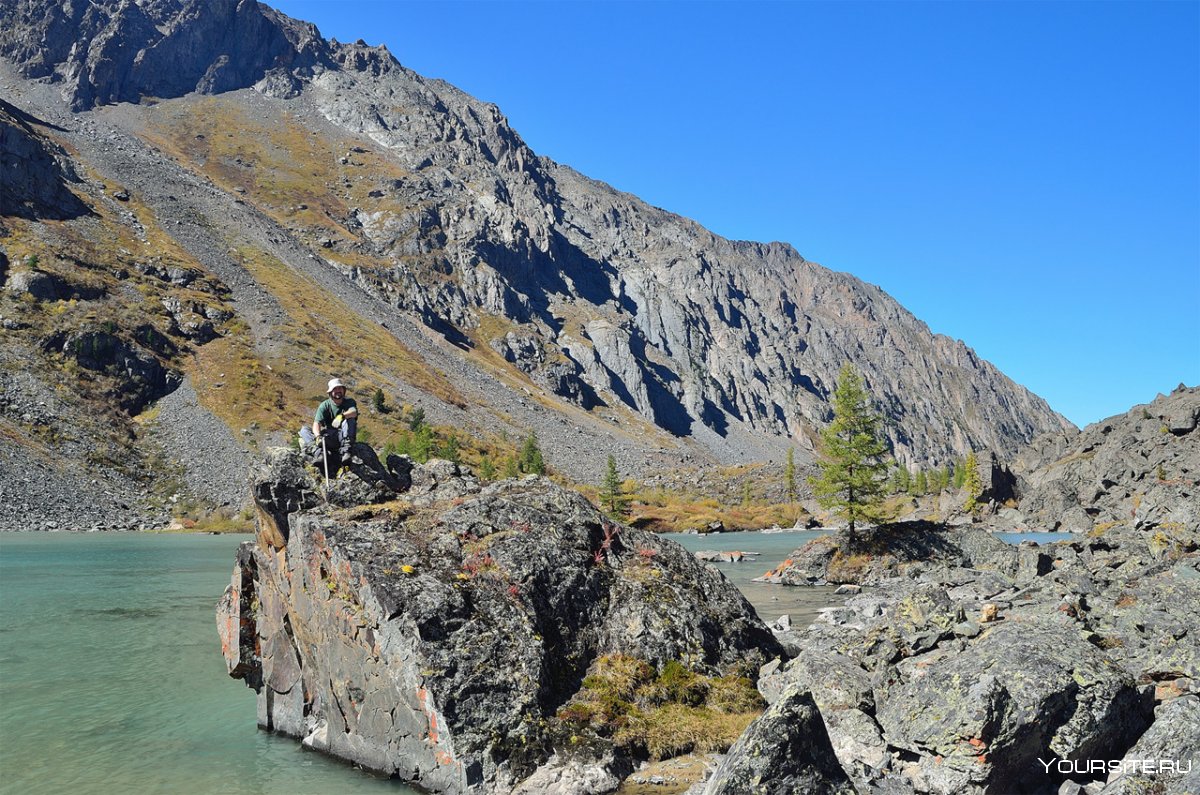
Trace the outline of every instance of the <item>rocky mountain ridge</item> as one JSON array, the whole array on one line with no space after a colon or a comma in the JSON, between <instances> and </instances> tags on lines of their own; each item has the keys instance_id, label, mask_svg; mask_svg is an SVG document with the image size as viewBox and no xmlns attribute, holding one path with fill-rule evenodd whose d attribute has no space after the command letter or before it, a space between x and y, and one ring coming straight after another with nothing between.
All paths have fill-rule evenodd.
<instances>
[{"instance_id":1,"label":"rocky mountain ridge","mask_svg":"<svg viewBox=\"0 0 1200 795\"><path fill-rule=\"evenodd\" d=\"M297 337L314 326L287 307L283 290L303 290L392 331L415 364L407 370L383 363L364 380L426 406L436 420L466 427L499 427L517 436L534 427L557 465L575 477L595 479L604 460L587 451L613 450L627 473L640 474L665 462L730 463L779 458L789 445L810 456L816 431L828 418L833 377L847 359L859 368L888 418L888 436L899 459L916 465L988 448L1007 455L1038 434L1070 425L963 345L931 331L878 288L806 261L788 244L729 241L533 153L495 107L405 69L385 49L323 40L316 29L250 0L45 3L8 0L0 4L0 52L20 74L5 78L10 98L44 151L58 151L81 182L59 180L80 203L63 212L65 227L46 228L47 202L17 218L3 244L14 257L66 255L78 228L99 221L154 246L165 237L193 267L224 285L238 322L216 332L223 343L240 334L264 366L283 357L327 368L354 369L354 361L318 362ZM281 405L300 400L320 379L304 374L278 384ZM231 428L261 441L291 425L289 420L262 419L258 428ZM212 383L193 378L201 405L220 400ZM98 212L124 194L124 204Z\"/></svg>"},{"instance_id":2,"label":"rocky mountain ridge","mask_svg":"<svg viewBox=\"0 0 1200 795\"><path fill-rule=\"evenodd\" d=\"M1195 506L1200 465L1200 388L1180 385L1170 393L1093 424L1076 433L1044 435L1023 449L1013 462L1020 493L1019 509L1027 524L1072 532L1089 531L1131 521L1138 527L1195 526L1200 519Z\"/></svg>"}]
</instances>

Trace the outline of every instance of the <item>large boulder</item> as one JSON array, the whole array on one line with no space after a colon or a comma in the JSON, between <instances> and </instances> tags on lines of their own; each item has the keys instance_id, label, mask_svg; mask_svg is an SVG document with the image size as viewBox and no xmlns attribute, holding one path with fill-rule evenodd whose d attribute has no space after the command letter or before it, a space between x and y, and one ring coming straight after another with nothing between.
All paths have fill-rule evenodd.
<instances>
[{"instance_id":1,"label":"large boulder","mask_svg":"<svg viewBox=\"0 0 1200 795\"><path fill-rule=\"evenodd\" d=\"M27 294L39 301L50 301L57 300L61 293L59 281L53 275L32 269L13 272L5 285L5 290L19 295Z\"/></svg>"},{"instance_id":2,"label":"large boulder","mask_svg":"<svg viewBox=\"0 0 1200 795\"><path fill-rule=\"evenodd\" d=\"M793 687L750 726L730 751L704 790L704 795L851 795L855 790L838 762L812 696L808 691Z\"/></svg>"},{"instance_id":3,"label":"large boulder","mask_svg":"<svg viewBox=\"0 0 1200 795\"><path fill-rule=\"evenodd\" d=\"M1037 765L1037 758L1080 760L1117 758L1151 723L1152 698L1126 673L1114 668L1101 651L1083 639L1073 627L1047 622L1006 621L960 652L936 655L900 669L900 675L876 694L880 704L876 716L889 744L919 757L907 774L930 792L955 793L976 789L995 792L1035 790L1053 783Z\"/></svg>"},{"instance_id":4,"label":"large boulder","mask_svg":"<svg viewBox=\"0 0 1200 795\"><path fill-rule=\"evenodd\" d=\"M1100 795L1143 795L1147 793L1162 793L1166 795L1190 795L1200 791L1200 697L1185 697L1164 704L1157 709L1154 723L1112 770Z\"/></svg>"},{"instance_id":5,"label":"large boulder","mask_svg":"<svg viewBox=\"0 0 1200 795\"><path fill-rule=\"evenodd\" d=\"M113 380L109 393L119 407L132 415L139 413L154 401L171 393L182 383L182 374L163 365L159 357L167 357L176 352L173 343L147 323L127 333L107 325L103 327L89 326L71 331L54 333L41 343L43 351L59 353L75 362L79 367L104 374ZM126 333L134 339L126 339Z\"/></svg>"},{"instance_id":6,"label":"large boulder","mask_svg":"<svg viewBox=\"0 0 1200 795\"><path fill-rule=\"evenodd\" d=\"M259 725L303 739L303 744L440 793L509 792L542 766L574 771L568 781L612 781L603 768L622 764L601 741L574 747L555 716L582 686L585 673L600 656L623 655L657 668L673 661L708 675L757 664L781 653L778 644L734 586L670 541L610 523L583 497L540 477L481 486L444 462L413 467L410 481L432 491L409 490L401 500L342 508L319 498L320 484L298 466L298 454L278 452L258 475L255 488L265 520L256 540L242 545L230 588L217 611L229 672L258 691ZM416 506L434 491L454 496Z\"/></svg>"}]
</instances>

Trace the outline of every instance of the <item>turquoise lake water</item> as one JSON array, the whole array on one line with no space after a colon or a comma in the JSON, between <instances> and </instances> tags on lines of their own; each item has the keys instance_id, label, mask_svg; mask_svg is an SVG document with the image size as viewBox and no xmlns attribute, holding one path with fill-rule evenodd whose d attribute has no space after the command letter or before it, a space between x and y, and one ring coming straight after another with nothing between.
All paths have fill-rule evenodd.
<instances>
[{"instance_id":1,"label":"turquoise lake water","mask_svg":"<svg viewBox=\"0 0 1200 795\"><path fill-rule=\"evenodd\" d=\"M758 556L747 558L739 563L713 563L747 598L764 621L772 622L784 614L790 615L793 624L808 624L814 620L821 609L839 604L845 599L833 595L835 588L831 586L799 587L753 582L753 578L759 577L788 558L792 552L812 539L824 534L823 531L790 531L779 533L743 532L711 534L664 534L664 538L670 538L693 552L704 550L759 552Z\"/></svg>"},{"instance_id":2,"label":"turquoise lake water","mask_svg":"<svg viewBox=\"0 0 1200 795\"><path fill-rule=\"evenodd\" d=\"M236 546L248 536L0 533L0 793L7 795L186 793L292 795L383 792L409 795L413 790L301 748L295 740L257 730L254 693L226 674L215 626L215 605L230 579ZM759 551L761 556L738 564L715 564L744 593L767 622L787 612L795 623L808 623L820 608L841 602L829 588L797 588L751 582L819 532L669 535L693 552L703 549ZM1010 540L1054 540L1026 534Z\"/></svg>"},{"instance_id":3,"label":"turquoise lake water","mask_svg":"<svg viewBox=\"0 0 1200 795\"><path fill-rule=\"evenodd\" d=\"M1076 534L1065 532L1043 532L1009 533L997 532L996 537L1012 545L1017 545L1024 541L1031 541L1042 545L1059 541L1075 538Z\"/></svg>"},{"instance_id":4,"label":"turquoise lake water","mask_svg":"<svg viewBox=\"0 0 1200 795\"><path fill-rule=\"evenodd\" d=\"M215 605L230 579L236 546L248 536L169 536L125 534L0 534L0 793L26 794L253 793L289 795L344 793L413 793L400 783L379 779L300 747L296 741L257 730L254 692L226 675L214 618Z\"/></svg>"}]
</instances>

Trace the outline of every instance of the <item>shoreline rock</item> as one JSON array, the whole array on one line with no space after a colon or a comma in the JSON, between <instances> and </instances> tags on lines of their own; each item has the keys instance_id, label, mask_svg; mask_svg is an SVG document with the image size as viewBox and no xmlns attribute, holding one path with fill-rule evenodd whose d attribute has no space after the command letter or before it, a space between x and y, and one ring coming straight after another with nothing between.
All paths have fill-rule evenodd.
<instances>
[{"instance_id":1,"label":"shoreline rock","mask_svg":"<svg viewBox=\"0 0 1200 795\"><path fill-rule=\"evenodd\" d=\"M388 482L405 487L401 461L384 466L364 455L354 473L334 481L325 503L296 453L275 449L253 479L261 526L255 541L240 546L231 584L217 611L228 672L258 692L259 726L300 738L309 747L394 776L436 793L507 793L527 780L600 792L633 768L600 736L574 747L555 714L577 693L596 659L619 654L659 669L672 662L713 675L738 667L758 666L783 651L736 588L671 541L610 523L581 496L538 476L481 486L461 468L441 460L411 467L410 488L391 491ZM353 497L366 498L369 503L346 507Z\"/></svg>"}]
</instances>

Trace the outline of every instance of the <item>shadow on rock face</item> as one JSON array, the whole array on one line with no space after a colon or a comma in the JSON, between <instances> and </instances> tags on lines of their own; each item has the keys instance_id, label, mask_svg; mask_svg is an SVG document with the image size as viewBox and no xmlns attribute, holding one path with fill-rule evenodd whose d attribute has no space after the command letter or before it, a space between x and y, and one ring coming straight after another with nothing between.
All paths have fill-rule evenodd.
<instances>
[{"instance_id":1,"label":"shadow on rock face","mask_svg":"<svg viewBox=\"0 0 1200 795\"><path fill-rule=\"evenodd\" d=\"M0 99L0 149L3 153L4 189L0 191L0 215L36 220L67 220L90 214L91 210L70 189L69 184L80 182L63 150L38 133L34 126L44 123Z\"/></svg>"}]
</instances>

